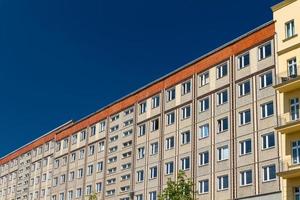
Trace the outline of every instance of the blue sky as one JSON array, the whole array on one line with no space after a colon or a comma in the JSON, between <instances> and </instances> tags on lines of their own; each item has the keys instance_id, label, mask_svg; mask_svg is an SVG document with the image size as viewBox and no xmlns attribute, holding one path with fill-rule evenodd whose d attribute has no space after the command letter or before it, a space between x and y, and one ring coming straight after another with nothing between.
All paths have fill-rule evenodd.
<instances>
[{"instance_id":1,"label":"blue sky","mask_svg":"<svg viewBox=\"0 0 300 200\"><path fill-rule=\"evenodd\" d=\"M77 120L93 112L119 98L156 79L211 50L272 19L271 6L281 1L279 0L226 1L222 0L211 1L189 0L159 0L147 1L133 0L129 1L101 0L41 0L0 0L0 9L0 132L2 140L0 140L0 157L23 145L61 124L71 119Z\"/></svg>"}]
</instances>

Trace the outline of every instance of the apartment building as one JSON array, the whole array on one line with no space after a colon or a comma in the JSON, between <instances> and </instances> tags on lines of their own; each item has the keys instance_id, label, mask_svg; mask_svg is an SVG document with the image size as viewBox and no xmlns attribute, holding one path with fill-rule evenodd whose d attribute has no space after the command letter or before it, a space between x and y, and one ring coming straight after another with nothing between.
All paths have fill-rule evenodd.
<instances>
[{"instance_id":1,"label":"apartment building","mask_svg":"<svg viewBox=\"0 0 300 200\"><path fill-rule=\"evenodd\" d=\"M300 142L300 118L299 114L300 82L299 70L300 70L299 64L300 56L300 40L297 34L300 32L299 26L297 23L300 19L300 15L298 9L300 6L300 1L285 1L273 7L272 9L274 13L274 20L276 20L275 26L277 31L277 58L278 62L277 69L277 83L274 87L278 94L278 109L279 113L278 120L278 125L275 129L279 132L280 148L280 170L278 174L282 179L282 199L300 199Z\"/></svg>"},{"instance_id":2,"label":"apartment building","mask_svg":"<svg viewBox=\"0 0 300 200\"><path fill-rule=\"evenodd\" d=\"M298 149L300 145L297 132L299 128L299 81L296 68L287 74L286 61L299 55L299 46L298 29L300 1L290 0L273 6L274 20L259 27L189 63L159 79L76 122L68 122L32 142L0 159L0 200L42 199L49 200L62 200L83 199L87 196L96 192L98 199L137 200L156 200L158 195L166 185L168 179L175 179L179 170L184 170L187 176L193 179L196 199L289 199L298 198L300 184L298 180L299 172L297 166L300 156ZM287 113L293 113L294 117L291 124L289 118L282 119ZM291 165L291 156L295 152L292 158L298 160Z\"/></svg>"}]
</instances>

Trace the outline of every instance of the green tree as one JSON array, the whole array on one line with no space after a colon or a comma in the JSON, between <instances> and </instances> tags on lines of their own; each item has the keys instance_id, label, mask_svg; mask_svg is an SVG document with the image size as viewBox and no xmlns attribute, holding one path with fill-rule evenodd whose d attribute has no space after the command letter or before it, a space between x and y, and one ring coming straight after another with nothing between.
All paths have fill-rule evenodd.
<instances>
[{"instance_id":1,"label":"green tree","mask_svg":"<svg viewBox=\"0 0 300 200\"><path fill-rule=\"evenodd\" d=\"M97 194L95 193L85 196L87 197L87 200L97 200L98 198L97 199Z\"/></svg>"},{"instance_id":2,"label":"green tree","mask_svg":"<svg viewBox=\"0 0 300 200\"><path fill-rule=\"evenodd\" d=\"M159 200L191 200L195 199L193 197L194 192L193 189L193 183L191 179L186 177L185 173L184 172L180 170L177 177L177 180L173 181L170 178L167 183L167 187L163 190L162 194L159 195Z\"/></svg>"}]
</instances>

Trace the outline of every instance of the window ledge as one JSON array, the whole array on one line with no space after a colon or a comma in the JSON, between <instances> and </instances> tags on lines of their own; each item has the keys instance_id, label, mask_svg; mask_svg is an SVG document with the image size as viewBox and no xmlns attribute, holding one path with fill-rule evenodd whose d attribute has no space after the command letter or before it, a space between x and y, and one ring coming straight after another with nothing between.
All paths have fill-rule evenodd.
<instances>
[{"instance_id":1,"label":"window ledge","mask_svg":"<svg viewBox=\"0 0 300 200\"><path fill-rule=\"evenodd\" d=\"M294 34L294 35L289 37L282 40L282 42L286 42L292 39L297 37L298 35L299 34Z\"/></svg>"}]
</instances>

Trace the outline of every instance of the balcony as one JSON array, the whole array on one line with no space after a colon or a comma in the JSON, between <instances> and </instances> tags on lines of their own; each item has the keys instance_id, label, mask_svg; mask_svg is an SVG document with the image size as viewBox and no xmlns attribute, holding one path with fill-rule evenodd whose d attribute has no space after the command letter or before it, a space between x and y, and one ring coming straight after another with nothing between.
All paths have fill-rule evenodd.
<instances>
[{"instance_id":1,"label":"balcony","mask_svg":"<svg viewBox=\"0 0 300 200\"><path fill-rule=\"evenodd\" d=\"M300 89L300 75L296 73L295 73L291 75L286 75L289 73L285 72L280 74L279 74L277 78L277 82L278 84L274 86L275 89L281 93L285 93L290 92L295 90Z\"/></svg>"},{"instance_id":2,"label":"balcony","mask_svg":"<svg viewBox=\"0 0 300 200\"><path fill-rule=\"evenodd\" d=\"M286 113L278 117L278 126L274 129L284 134L288 134L293 133L299 131L300 133L300 121L299 114L293 114L289 112L290 113Z\"/></svg>"},{"instance_id":3,"label":"balcony","mask_svg":"<svg viewBox=\"0 0 300 200\"><path fill-rule=\"evenodd\" d=\"M290 159L283 159L285 160L280 160L280 168L278 173L276 174L279 176L285 179L292 178L300 177L300 163L295 164L294 165Z\"/></svg>"}]
</instances>

